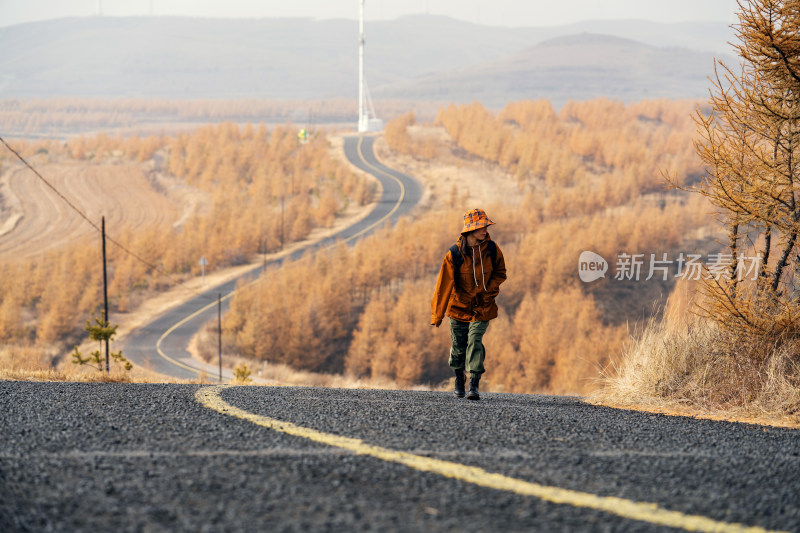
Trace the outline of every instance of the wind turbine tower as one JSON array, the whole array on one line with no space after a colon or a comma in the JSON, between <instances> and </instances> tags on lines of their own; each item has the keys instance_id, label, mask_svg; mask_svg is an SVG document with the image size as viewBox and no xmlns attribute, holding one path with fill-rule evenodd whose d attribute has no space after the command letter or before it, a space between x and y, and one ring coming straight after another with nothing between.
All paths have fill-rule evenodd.
<instances>
[{"instance_id":1,"label":"wind turbine tower","mask_svg":"<svg viewBox=\"0 0 800 533\"><path fill-rule=\"evenodd\" d=\"M359 63L358 67L359 87L358 124L358 133L379 130L383 127L382 121L376 118L369 119L368 104L371 108L371 104L364 74L365 35L364 30L364 10L365 0L359 0ZM375 117L374 109L372 109L372 116Z\"/></svg>"},{"instance_id":2,"label":"wind turbine tower","mask_svg":"<svg viewBox=\"0 0 800 533\"><path fill-rule=\"evenodd\" d=\"M358 132L360 133L368 131L368 117L366 111L365 100L366 96L364 74L364 51L365 45L364 22L364 8L365 0L360 0L359 5L359 58L358 71L359 81Z\"/></svg>"}]
</instances>

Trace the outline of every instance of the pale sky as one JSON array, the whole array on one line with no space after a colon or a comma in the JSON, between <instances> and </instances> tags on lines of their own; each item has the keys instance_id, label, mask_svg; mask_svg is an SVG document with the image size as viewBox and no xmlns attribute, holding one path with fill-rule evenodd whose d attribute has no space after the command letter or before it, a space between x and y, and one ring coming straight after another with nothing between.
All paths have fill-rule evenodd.
<instances>
[{"instance_id":1,"label":"pale sky","mask_svg":"<svg viewBox=\"0 0 800 533\"><path fill-rule=\"evenodd\" d=\"M425 13L447 16L479 24L497 26L539 26L558 25L596 19L642 19L660 22L709 21L735 23L736 0L428 0L366 0L365 20L394 19L404 15ZM33 21L67 17L96 15L100 11L107 16L167 15L200 17L251 18L306 17L319 19L342 18L357 19L359 0L11 0L0 0L0 27Z\"/></svg>"}]
</instances>

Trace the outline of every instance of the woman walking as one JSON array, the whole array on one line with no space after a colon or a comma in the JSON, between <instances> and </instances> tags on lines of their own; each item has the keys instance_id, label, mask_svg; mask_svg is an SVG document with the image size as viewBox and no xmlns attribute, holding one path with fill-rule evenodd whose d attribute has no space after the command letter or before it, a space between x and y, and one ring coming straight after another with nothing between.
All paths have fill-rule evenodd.
<instances>
[{"instance_id":1,"label":"woman walking","mask_svg":"<svg viewBox=\"0 0 800 533\"><path fill-rule=\"evenodd\" d=\"M473 209L465 213L461 235L444 257L431 303L432 325L439 327L446 315L450 319L451 343L449 363L455 374L455 397L465 397L466 370L471 375L467 399L479 400L479 382L484 371L485 350L482 339L490 320L497 317L498 309L495 299L499 293L499 287L506 279L506 270L502 252L488 234L488 226L494 224L482 209Z\"/></svg>"}]
</instances>

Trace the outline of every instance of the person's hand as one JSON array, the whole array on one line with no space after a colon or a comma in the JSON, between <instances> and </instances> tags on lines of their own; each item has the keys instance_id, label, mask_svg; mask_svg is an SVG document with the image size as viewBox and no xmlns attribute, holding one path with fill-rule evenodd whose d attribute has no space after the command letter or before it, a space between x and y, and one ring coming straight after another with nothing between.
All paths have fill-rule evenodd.
<instances>
[{"instance_id":1,"label":"person's hand","mask_svg":"<svg viewBox=\"0 0 800 533\"><path fill-rule=\"evenodd\" d=\"M441 319L436 322L431 324L432 325L438 328L439 328L442 322L442 320Z\"/></svg>"}]
</instances>

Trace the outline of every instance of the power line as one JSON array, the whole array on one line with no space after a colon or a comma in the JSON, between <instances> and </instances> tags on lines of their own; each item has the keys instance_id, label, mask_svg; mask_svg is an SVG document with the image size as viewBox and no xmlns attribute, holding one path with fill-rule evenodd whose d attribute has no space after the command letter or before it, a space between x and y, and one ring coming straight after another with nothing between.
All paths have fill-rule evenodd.
<instances>
[{"instance_id":1,"label":"power line","mask_svg":"<svg viewBox=\"0 0 800 533\"><path fill-rule=\"evenodd\" d=\"M53 191L61 198L80 216L85 220L97 231L101 231L101 229L93 222L77 207L36 170L25 158L14 149L0 136L0 141L26 166L41 180Z\"/></svg>"},{"instance_id":2,"label":"power line","mask_svg":"<svg viewBox=\"0 0 800 533\"><path fill-rule=\"evenodd\" d=\"M98 233L102 233L102 229L94 222L81 210L76 206L52 184L45 178L18 152L7 143L1 136L0 141L10 151L28 168L58 196L73 210L82 218L92 226ZM158 266L146 260L126 247L116 240L106 235L107 239L121 250L149 268L173 280L177 286L184 283L180 281L171 274L162 269ZM200 296L204 295L196 290L188 287L183 287Z\"/></svg>"}]
</instances>

